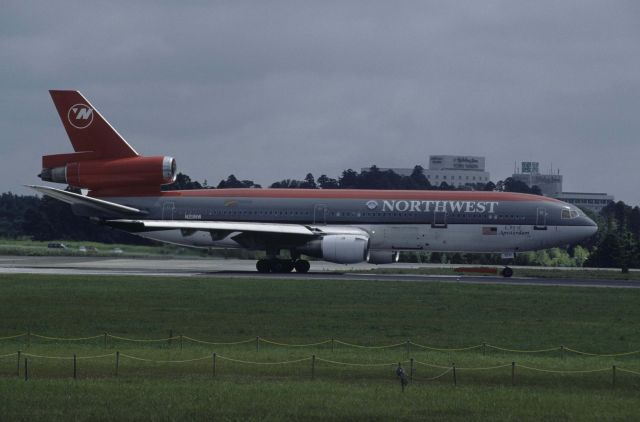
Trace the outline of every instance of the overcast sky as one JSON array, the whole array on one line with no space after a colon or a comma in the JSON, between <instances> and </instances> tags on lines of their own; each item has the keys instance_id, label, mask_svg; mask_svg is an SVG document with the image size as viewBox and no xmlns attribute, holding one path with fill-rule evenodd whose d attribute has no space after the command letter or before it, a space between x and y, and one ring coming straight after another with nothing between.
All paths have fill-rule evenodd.
<instances>
[{"instance_id":1,"label":"overcast sky","mask_svg":"<svg viewBox=\"0 0 640 422\"><path fill-rule=\"evenodd\" d=\"M72 151L47 89L79 89L142 155L174 155L182 172L213 185L230 174L266 185L285 178L303 179L307 172L338 177L342 170L377 165L381 167L427 167L429 154L483 155L494 182L512 175L515 161L539 161L542 169L559 168L564 177L564 191L608 192L630 204L640 204L640 114L640 1L384 1L296 1L108 2L66 1L36 2L3 0L0 16L0 126L2 130L0 191L28 193L21 185L39 183L40 155Z\"/></svg>"}]
</instances>

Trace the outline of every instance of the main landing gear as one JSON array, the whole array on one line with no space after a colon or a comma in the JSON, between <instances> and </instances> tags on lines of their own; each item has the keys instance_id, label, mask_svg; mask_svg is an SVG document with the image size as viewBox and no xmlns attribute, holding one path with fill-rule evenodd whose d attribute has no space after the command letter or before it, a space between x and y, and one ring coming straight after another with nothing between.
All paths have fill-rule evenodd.
<instances>
[{"instance_id":1,"label":"main landing gear","mask_svg":"<svg viewBox=\"0 0 640 422\"><path fill-rule=\"evenodd\" d=\"M513 269L508 266L509 263L515 263L515 256L516 252L514 251L512 252L504 252L501 254L501 258L503 261L503 265L505 266L500 273L504 278L510 278L513 274Z\"/></svg>"},{"instance_id":2,"label":"main landing gear","mask_svg":"<svg viewBox=\"0 0 640 422\"><path fill-rule=\"evenodd\" d=\"M310 270L310 265L308 261L300 259L294 260L274 259L261 259L256 262L256 269L261 273L287 273L291 272L295 269L297 273L306 273Z\"/></svg>"}]
</instances>

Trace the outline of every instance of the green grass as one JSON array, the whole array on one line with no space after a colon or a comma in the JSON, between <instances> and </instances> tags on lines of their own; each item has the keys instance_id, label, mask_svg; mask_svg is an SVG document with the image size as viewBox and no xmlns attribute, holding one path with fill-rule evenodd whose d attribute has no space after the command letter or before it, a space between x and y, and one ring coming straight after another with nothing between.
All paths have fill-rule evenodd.
<instances>
[{"instance_id":1,"label":"green grass","mask_svg":"<svg viewBox=\"0 0 640 422\"><path fill-rule=\"evenodd\" d=\"M0 380L0 390L12 389L10 400L0 401L0 412L9 420L103 419L116 420L207 420L217 417L224 420L426 420L632 420L637 418L637 392L604 391L595 393L586 398L582 392L568 389L550 395L547 391L499 387L475 388L466 386L434 385L418 388L408 388L404 394L388 383L336 383L319 380L313 381L252 381L238 380L212 381L179 379L175 380L148 381L91 380L79 382L52 380L22 383Z\"/></svg>"},{"instance_id":2,"label":"green grass","mask_svg":"<svg viewBox=\"0 0 640 422\"><path fill-rule=\"evenodd\" d=\"M0 255L21 256L89 256L129 258L162 259L171 258L187 258L191 259L204 258L210 259L211 257L228 258L257 259L265 255L265 253L240 249L230 250L218 249L188 248L170 244L160 244L147 246L126 244L110 244L86 241L68 241L64 240L54 241L37 241L22 239L0 239ZM49 243L63 243L67 248L48 248ZM95 248L95 251L89 251L83 252L78 249L82 246ZM113 253L114 248L122 249L122 253Z\"/></svg>"},{"instance_id":3,"label":"green grass","mask_svg":"<svg viewBox=\"0 0 640 422\"><path fill-rule=\"evenodd\" d=\"M184 342L136 343L109 338L105 350L104 337L83 341L52 341L33 337L0 341L0 354L13 354L0 360L0 415L7 420L80 419L281 419L550 420L633 419L640 409L637 398L640 376L618 372L614 391L611 371L582 374L558 374L526 370L519 365L558 370L582 370L617 367L640 371L640 355L613 357L587 357L566 353L563 360L559 350L538 354L521 354L479 349L453 352L424 351L418 348L362 349L330 344L306 348L282 347L261 342L257 352L254 343L228 346ZM385 345L407 341L437 347L459 347L488 343L510 348L534 349L563 346L595 353L614 353L640 349L640 291L630 289L457 285L435 283L294 280L0 275L0 337L28 331L54 337L81 337L108 333L125 337L153 339L182 334L209 341L239 341L259 336L284 343L309 343L333 338L364 345ZM436 381L426 381L444 371L414 363L414 381L402 395L394 373L394 362L402 361L408 371L409 359L444 366L457 365L457 387L450 372ZM29 381L16 377L16 350L36 355L68 357L110 354L103 358L79 360L74 382L72 361L29 357ZM115 375L115 351L150 360L207 359L184 363L137 362L121 355L117 379ZM316 360L315 379L311 380L311 355L340 362L386 364L374 367L342 366ZM225 360L223 356L248 361L273 362L308 359L291 365L250 365ZM516 361L515 387L511 383L511 367L482 371L463 368L508 365ZM212 378L212 352L217 353L216 378Z\"/></svg>"},{"instance_id":4,"label":"green grass","mask_svg":"<svg viewBox=\"0 0 640 422\"><path fill-rule=\"evenodd\" d=\"M181 248L176 246L170 245L149 246L116 244L107 244L95 242L81 241L41 241L5 239L0 239L0 255L37 256L107 256L130 257L145 257L188 256L191 258L197 257L203 254L202 250ZM68 248L49 248L48 243L63 243ZM79 251L80 246L96 248L97 252L83 252ZM122 253L116 254L112 253L114 248L122 249Z\"/></svg>"}]
</instances>

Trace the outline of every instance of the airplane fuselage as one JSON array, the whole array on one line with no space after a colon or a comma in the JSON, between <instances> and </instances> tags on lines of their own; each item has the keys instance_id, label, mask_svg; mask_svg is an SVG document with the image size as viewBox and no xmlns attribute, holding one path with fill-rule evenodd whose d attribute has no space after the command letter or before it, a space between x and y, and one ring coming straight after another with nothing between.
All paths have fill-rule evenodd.
<instances>
[{"instance_id":1,"label":"airplane fuselage","mask_svg":"<svg viewBox=\"0 0 640 422\"><path fill-rule=\"evenodd\" d=\"M374 250L390 250L488 252L512 252L532 250L573 243L595 232L596 228L593 222L568 204L546 197L514 193L484 192L346 190L345 190L227 189L185 191L167 191L155 196L126 196L102 198L117 203L145 210L150 220L222 221L296 224L320 228L325 233L333 231L343 233L348 227L365 232L370 240L369 247ZM142 236L161 241L196 247L246 247L260 249L265 245L259 242L253 246L249 238L239 243L234 232L215 236L205 231L164 230L137 233ZM284 243L283 248L294 246Z\"/></svg>"}]
</instances>

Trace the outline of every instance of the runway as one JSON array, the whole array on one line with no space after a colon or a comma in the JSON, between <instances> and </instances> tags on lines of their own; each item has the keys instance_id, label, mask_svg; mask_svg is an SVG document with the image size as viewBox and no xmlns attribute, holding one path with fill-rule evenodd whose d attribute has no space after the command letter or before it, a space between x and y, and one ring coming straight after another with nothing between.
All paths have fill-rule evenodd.
<instances>
[{"instance_id":1,"label":"runway","mask_svg":"<svg viewBox=\"0 0 640 422\"><path fill-rule=\"evenodd\" d=\"M90 257L40 257L0 256L0 274L41 274L121 276L129 275L166 276L261 279L278 280L282 279L341 280L462 283L475 284L531 285L624 288L640 288L640 282L606 279L607 271L603 269L603 279L595 279L579 278L580 270L563 270L576 272L576 276L570 278L544 277L546 278L514 277L507 279L500 276L393 274L378 274L369 272L370 269L382 267L369 264L343 265L324 262L312 262L311 272L304 274L293 273L281 274L262 274L255 271L255 262L251 260L227 259L145 259ZM444 268L452 266L428 264L397 264L383 268Z\"/></svg>"}]
</instances>

